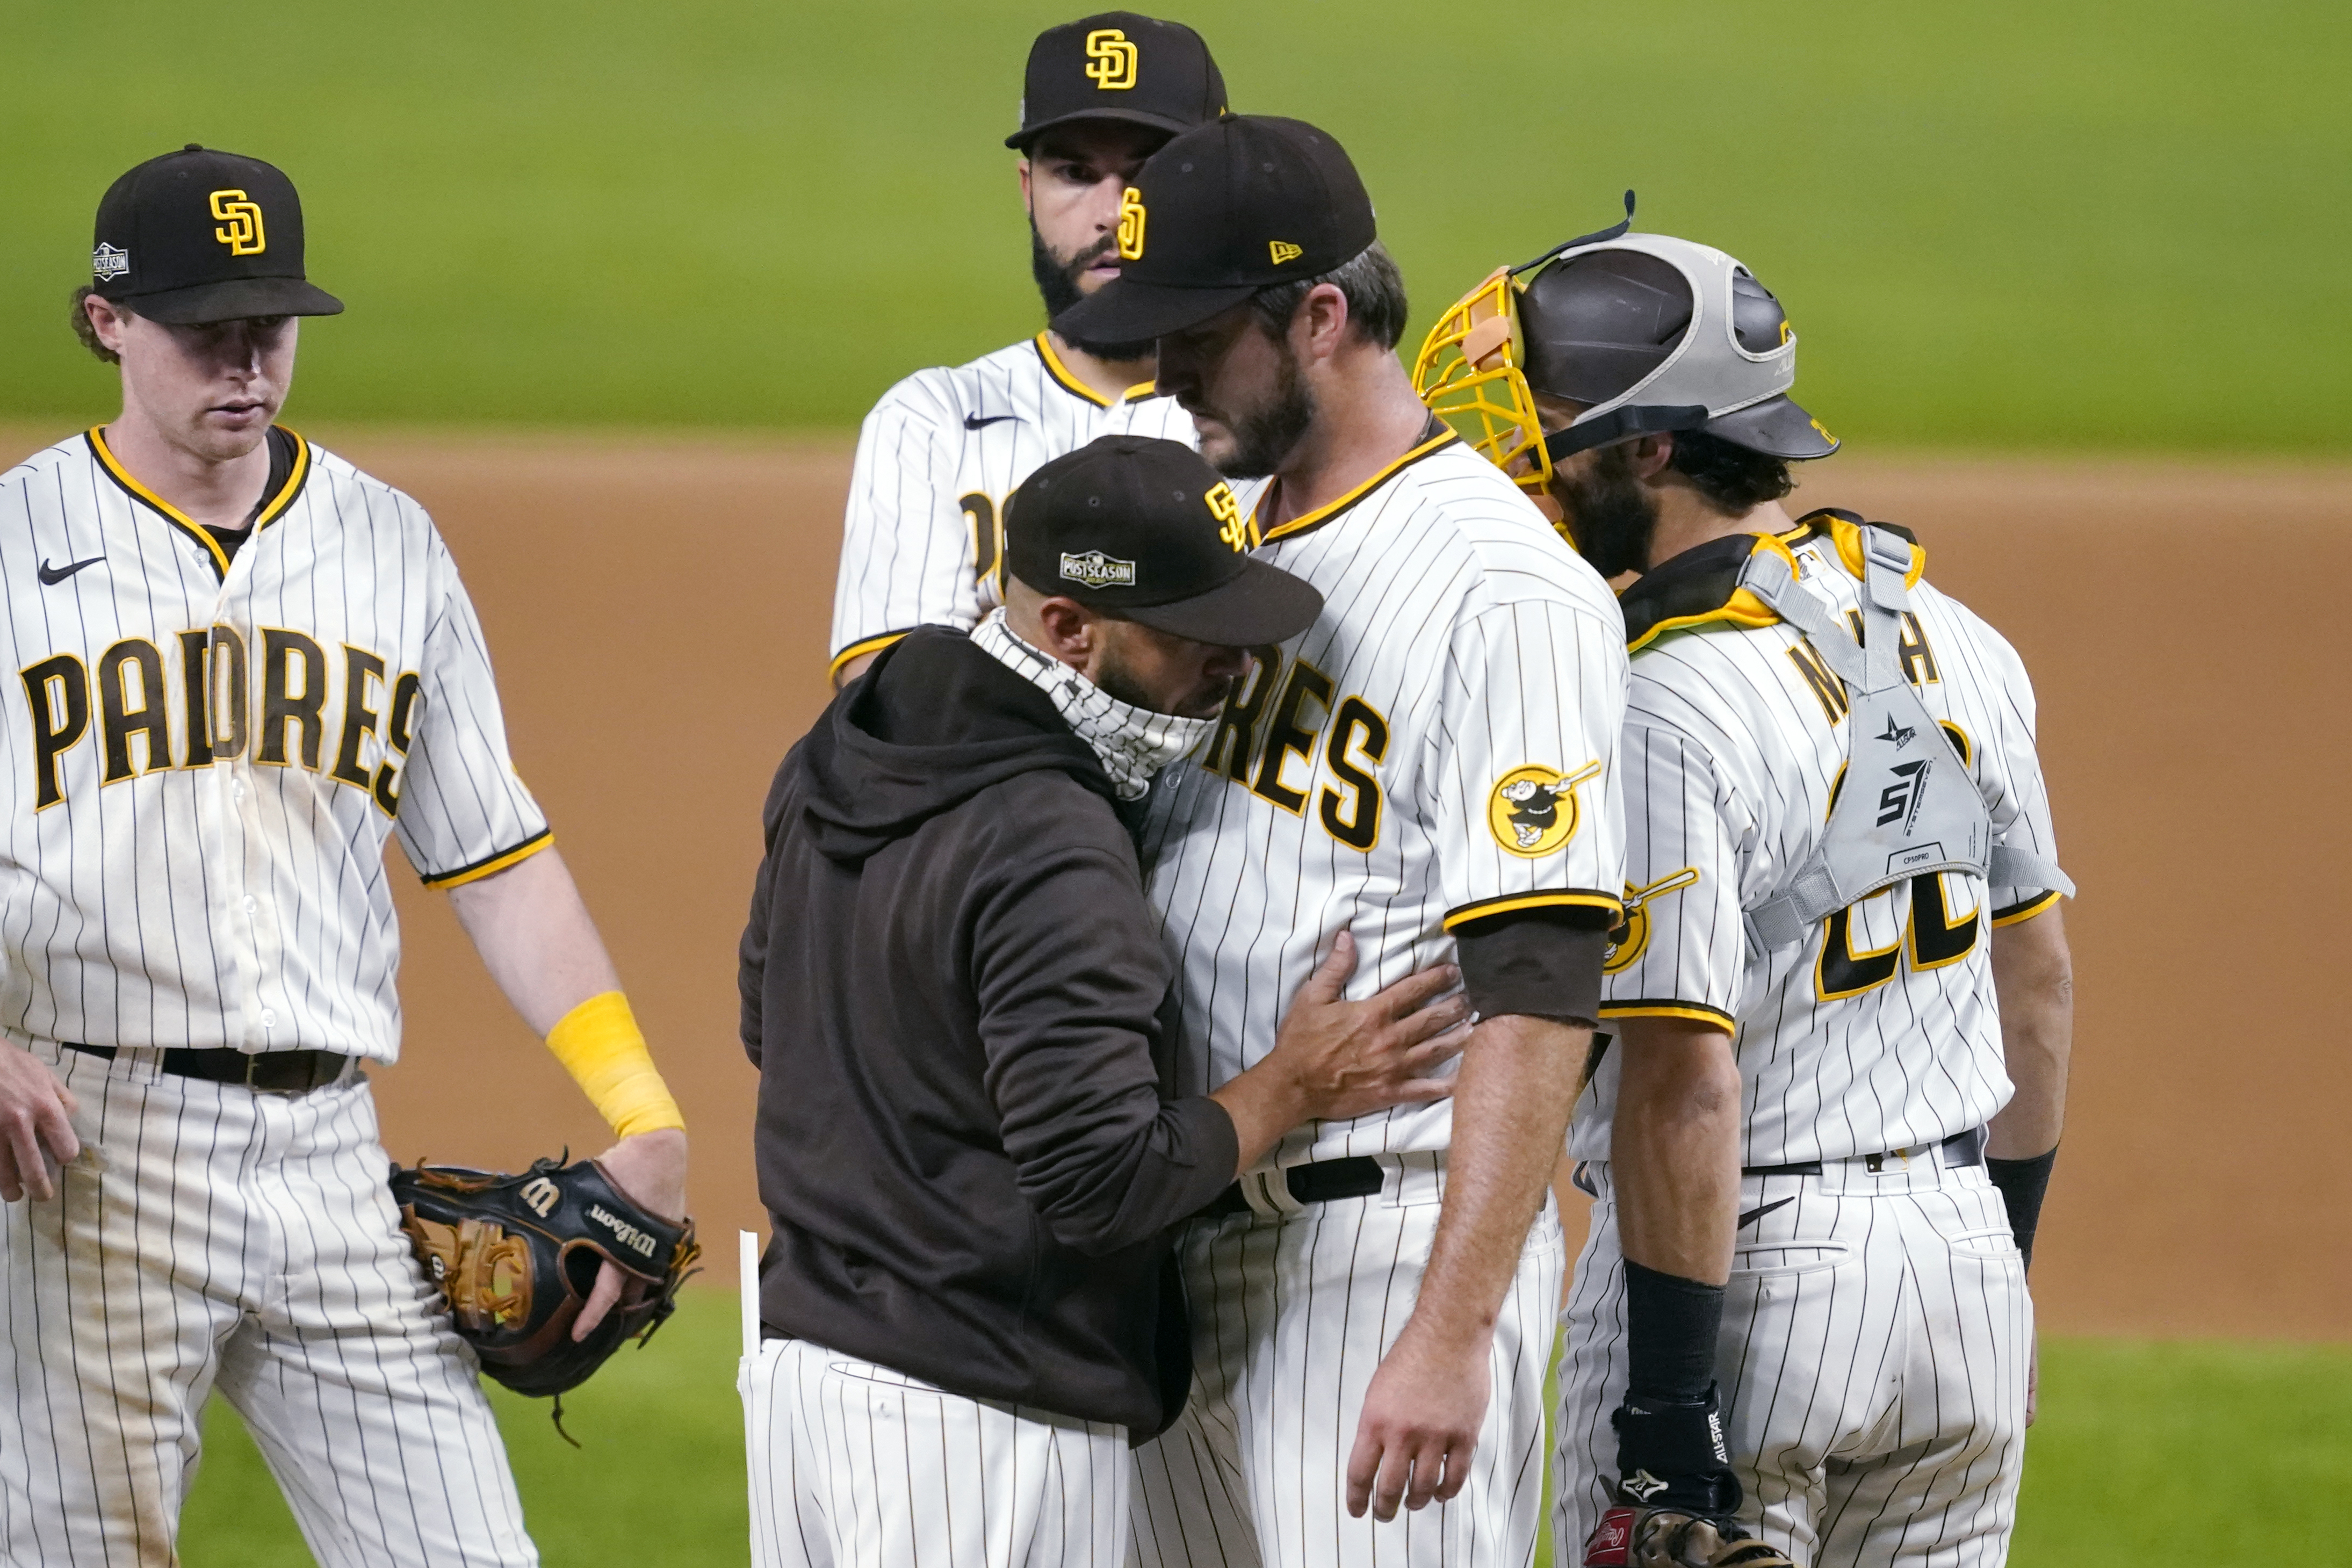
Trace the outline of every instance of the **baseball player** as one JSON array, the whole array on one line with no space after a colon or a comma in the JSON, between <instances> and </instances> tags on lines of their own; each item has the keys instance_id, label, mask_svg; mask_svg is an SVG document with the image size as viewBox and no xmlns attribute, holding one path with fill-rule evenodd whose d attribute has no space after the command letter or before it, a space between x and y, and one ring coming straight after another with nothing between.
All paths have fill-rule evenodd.
<instances>
[{"instance_id":1,"label":"baseball player","mask_svg":"<svg viewBox=\"0 0 2352 1568\"><path fill-rule=\"evenodd\" d=\"M920 623L971 629L1000 598L1001 509L1015 487L1042 463L1110 434L1193 441L1192 420L1154 388L1151 342L1078 339L1051 329L960 367L922 370L891 388L864 422L853 472L832 631L832 674L837 686L860 674L877 652ZM1113 11L1048 29L1035 39L1027 61L1020 127L1004 143L1021 153L1020 183L1032 230L1033 272L1051 318L1118 275L1132 225L1121 199L1144 159L1171 137L1224 111L1224 82L1202 39L1187 26Z\"/></svg>"},{"instance_id":2,"label":"baseball player","mask_svg":"<svg viewBox=\"0 0 2352 1568\"><path fill-rule=\"evenodd\" d=\"M269 163L193 146L132 168L99 204L92 284L76 297L83 340L121 372L121 415L0 476L0 569L9 681L0 695L0 1199L5 1345L0 1359L0 1558L12 1564L169 1565L205 1399L216 1387L240 1413L278 1479L311 1552L325 1565L536 1563L477 1371L399 1229L363 1064L398 1054L397 933L382 852L392 834L428 884L444 887L494 977L622 1134L603 1162L625 1192L660 1216L683 1214L684 1132L539 809L513 770L480 628L443 541L416 503L272 422L293 374L299 317L342 309L305 278L302 213L292 183ZM609 1265L575 1331L583 1337L619 1292Z\"/></svg>"},{"instance_id":3,"label":"baseball player","mask_svg":"<svg viewBox=\"0 0 2352 1568\"><path fill-rule=\"evenodd\" d=\"M1314 590L1244 552L1227 485L1185 444L1109 436L1042 466L1018 490L1007 537L1008 602L971 634L925 627L884 652L871 674L840 695L779 769L765 816L767 845L742 947L743 1040L762 1075L755 1151L774 1232L761 1270L761 1353L745 1367L756 1559L764 1568L988 1563L1116 1567L1127 1546L1129 1443L1162 1429L1182 1403L1188 1364L1181 1312L1166 1302L1170 1229L1209 1202L1293 1125L1444 1093L1426 1068L1458 1051L1462 1009L1444 967L1362 1004L1336 1001L1353 958L1344 937L1285 1019L1276 1052L1213 1094L1171 1089L1177 1042L1165 1024L1173 968L1141 885L1129 824L1163 765L1201 740L1256 645L1296 634L1321 608Z\"/></svg>"},{"instance_id":4,"label":"baseball player","mask_svg":"<svg viewBox=\"0 0 2352 1568\"><path fill-rule=\"evenodd\" d=\"M1602 1014L1615 1032L1579 1103L1570 1148L1596 1205L1568 1311L1558 1430L1556 1541L1589 1563L1998 1564L2006 1558L2027 1415L2032 1322L2024 1269L2059 1130L2071 1015L2058 868L2026 672L2000 635L1923 579L1925 554L1906 533L1833 510L1788 517L1789 462L1826 456L1837 443L1790 397L1796 342L1777 299L1732 257L1703 245L1617 227L1493 279L1453 321L1522 416L1521 476L1547 485L1581 549L1603 573L1641 573L1622 598L1633 667L1623 750L1629 915L1610 956Z\"/></svg>"},{"instance_id":5,"label":"baseball player","mask_svg":"<svg viewBox=\"0 0 2352 1568\"><path fill-rule=\"evenodd\" d=\"M1548 1189L1596 1010L1606 929L1618 919L1622 844L1612 775L1626 674L1614 599L1509 482L1428 414L1393 356L1406 300L1354 167L1328 135L1295 120L1237 116L1179 137L1145 165L1132 195L1139 239L1119 277L1055 322L1065 333L1158 340L1162 384L1199 422L1204 456L1241 481L1234 530L1324 595L1315 624L1260 657L1204 745L1167 775L1144 834L1149 888L1179 964L1182 1029L1198 1087L1230 1082L1270 1050L1278 1006L1312 971L1318 933L1352 930L1364 988L1453 956L1477 1015L1450 1103L1309 1124L1283 1138L1179 1242L1195 1340L1196 1390L1175 1428L1139 1452L1136 1553L1144 1563L1526 1563L1539 1517L1541 1396L1564 1259Z\"/></svg>"}]
</instances>

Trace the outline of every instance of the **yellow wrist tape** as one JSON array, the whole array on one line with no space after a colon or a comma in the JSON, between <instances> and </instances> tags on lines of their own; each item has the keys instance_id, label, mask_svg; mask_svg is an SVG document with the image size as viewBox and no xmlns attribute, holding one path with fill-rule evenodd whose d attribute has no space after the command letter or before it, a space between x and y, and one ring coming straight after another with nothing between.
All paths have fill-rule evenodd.
<instances>
[{"instance_id":1,"label":"yellow wrist tape","mask_svg":"<svg viewBox=\"0 0 2352 1568\"><path fill-rule=\"evenodd\" d=\"M620 1137L664 1128L685 1129L683 1116L654 1064L625 996L615 989L591 998L571 1009L549 1032L545 1042Z\"/></svg>"}]
</instances>

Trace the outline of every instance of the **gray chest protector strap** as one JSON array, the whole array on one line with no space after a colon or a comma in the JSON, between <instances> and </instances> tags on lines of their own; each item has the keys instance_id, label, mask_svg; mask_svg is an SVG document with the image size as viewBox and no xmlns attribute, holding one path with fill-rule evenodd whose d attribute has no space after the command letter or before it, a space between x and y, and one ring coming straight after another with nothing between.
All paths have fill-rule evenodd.
<instances>
[{"instance_id":1,"label":"gray chest protector strap","mask_svg":"<svg viewBox=\"0 0 2352 1568\"><path fill-rule=\"evenodd\" d=\"M1860 602L1865 633L1860 646L1820 600L1799 585L1781 555L1759 550L1747 563L1741 583L1808 638L1822 660L1849 687L1849 761L1821 841L1779 892L1745 914L1748 937L1756 951L1796 945L1820 921L1899 881L1934 872L1963 872L1999 884L2073 892L2073 885L2054 863L2037 854L1992 844L1990 817L1980 793L1948 736L1901 673L1899 615L1910 607L1904 580L1912 561L1910 545L1891 531L1866 526L1861 531L1866 567Z\"/></svg>"}]
</instances>

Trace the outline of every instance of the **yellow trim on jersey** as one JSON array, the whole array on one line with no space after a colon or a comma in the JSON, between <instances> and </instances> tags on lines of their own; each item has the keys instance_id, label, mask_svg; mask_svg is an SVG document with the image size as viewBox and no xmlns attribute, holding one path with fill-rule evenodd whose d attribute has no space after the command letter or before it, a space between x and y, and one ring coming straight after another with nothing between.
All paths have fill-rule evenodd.
<instances>
[{"instance_id":1,"label":"yellow trim on jersey","mask_svg":"<svg viewBox=\"0 0 2352 1568\"><path fill-rule=\"evenodd\" d=\"M274 520L289 506L302 486L310 462L308 441L289 427L277 426L294 439L297 448L287 482L276 497L270 499L255 519L251 528L257 533Z\"/></svg>"},{"instance_id":2,"label":"yellow trim on jersey","mask_svg":"<svg viewBox=\"0 0 2352 1568\"><path fill-rule=\"evenodd\" d=\"M225 579L230 566L230 557L210 532L132 476L110 450L101 425L90 428L86 437L106 472L124 489L205 547L211 556L217 572ZM300 490L310 465L309 444L289 428L286 433L296 441L297 452L286 483L276 495L268 500L252 527L256 532L283 512Z\"/></svg>"},{"instance_id":3,"label":"yellow trim on jersey","mask_svg":"<svg viewBox=\"0 0 2352 1568\"><path fill-rule=\"evenodd\" d=\"M1155 380L1135 384L1128 389L1123 395L1122 402L1130 402L1144 401L1160 395Z\"/></svg>"},{"instance_id":4,"label":"yellow trim on jersey","mask_svg":"<svg viewBox=\"0 0 2352 1568\"><path fill-rule=\"evenodd\" d=\"M1990 917L1990 925L1996 928L2018 924L2030 919L2053 906L2063 895L2059 890L2050 890L2023 904L2012 907L2010 911Z\"/></svg>"},{"instance_id":5,"label":"yellow trim on jersey","mask_svg":"<svg viewBox=\"0 0 2352 1568\"><path fill-rule=\"evenodd\" d=\"M1661 620L1627 645L1629 657L1645 648L1667 632L1705 624L1727 623L1748 629L1760 629L1778 623L1781 618L1748 588L1737 587L1723 605L1701 612ZM1787 560L1793 578L1798 570L1792 552L1780 536L1758 535L1750 555L1761 550L1779 554Z\"/></svg>"},{"instance_id":6,"label":"yellow trim on jersey","mask_svg":"<svg viewBox=\"0 0 2352 1568\"><path fill-rule=\"evenodd\" d=\"M1335 500L1281 524L1270 531L1261 528L1254 507L1251 520L1252 530L1260 543L1268 543L1295 535L1325 521L1361 499L1367 493L1385 483L1405 466L1445 445L1461 440L1451 428L1404 454Z\"/></svg>"},{"instance_id":7,"label":"yellow trim on jersey","mask_svg":"<svg viewBox=\"0 0 2352 1568\"><path fill-rule=\"evenodd\" d=\"M1608 894L1579 890L1548 890L1521 894L1505 895L1464 905L1447 913L1442 924L1448 932L1465 923L1496 915L1547 907L1591 907L1622 915L1622 900Z\"/></svg>"},{"instance_id":8,"label":"yellow trim on jersey","mask_svg":"<svg viewBox=\"0 0 2352 1568\"><path fill-rule=\"evenodd\" d=\"M1113 407L1110 401L1077 379L1063 363L1051 345L1048 333L1041 331L1034 340L1048 373L1067 391L1102 408Z\"/></svg>"},{"instance_id":9,"label":"yellow trim on jersey","mask_svg":"<svg viewBox=\"0 0 2352 1568\"><path fill-rule=\"evenodd\" d=\"M485 860L449 873L421 877L424 885L434 889L446 890L485 878L510 867L552 845L552 830L543 830L521 844Z\"/></svg>"},{"instance_id":10,"label":"yellow trim on jersey","mask_svg":"<svg viewBox=\"0 0 2352 1568\"><path fill-rule=\"evenodd\" d=\"M1600 1009L1601 1019L1607 1019L1640 1017L1674 1018L1719 1026L1727 1031L1736 1030L1738 1021L1727 1014L1701 1004L1663 1001L1636 1001L1617 1005L1603 1005Z\"/></svg>"},{"instance_id":11,"label":"yellow trim on jersey","mask_svg":"<svg viewBox=\"0 0 2352 1568\"><path fill-rule=\"evenodd\" d=\"M845 664L865 654L877 653L910 634L911 629L879 634L855 642L835 655L828 667L828 679L836 677Z\"/></svg>"},{"instance_id":12,"label":"yellow trim on jersey","mask_svg":"<svg viewBox=\"0 0 2352 1568\"><path fill-rule=\"evenodd\" d=\"M1864 560L1858 525L1832 514L1813 514L1787 533L1776 537L1789 546L1803 543L1826 530L1842 564L1858 582L1864 579ZM1904 577L1906 589L1916 587L1924 574L1927 553L1924 546L1914 542L1910 546L1913 562Z\"/></svg>"}]
</instances>

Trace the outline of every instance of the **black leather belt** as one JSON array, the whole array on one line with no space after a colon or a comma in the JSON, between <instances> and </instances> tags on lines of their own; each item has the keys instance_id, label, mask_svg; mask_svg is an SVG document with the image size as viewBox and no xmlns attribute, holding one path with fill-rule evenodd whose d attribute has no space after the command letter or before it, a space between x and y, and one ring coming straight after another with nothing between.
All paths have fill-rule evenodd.
<instances>
[{"instance_id":1,"label":"black leather belt","mask_svg":"<svg viewBox=\"0 0 2352 1568\"><path fill-rule=\"evenodd\" d=\"M334 1082L341 1078L353 1059L350 1055L306 1050L249 1053L226 1048L195 1049L169 1047L161 1052L161 1066L164 1072L216 1082L240 1084L263 1092L301 1094ZM61 1041L66 1049L106 1060L115 1059L117 1048Z\"/></svg>"},{"instance_id":2,"label":"black leather belt","mask_svg":"<svg viewBox=\"0 0 2352 1568\"><path fill-rule=\"evenodd\" d=\"M1284 1183L1292 1198L1303 1205L1376 1195L1383 1188L1385 1172L1377 1159L1360 1156L1291 1166L1283 1171ZM1200 1218L1221 1218L1252 1211L1240 1183L1236 1181L1199 1214Z\"/></svg>"},{"instance_id":3,"label":"black leather belt","mask_svg":"<svg viewBox=\"0 0 2352 1568\"><path fill-rule=\"evenodd\" d=\"M1952 1135L1940 1142L1941 1165L1955 1169L1983 1163L1987 1136L1986 1128L1979 1126ZM1742 1167L1742 1176L1822 1176L1824 1165L1820 1160L1789 1165ZM1907 1157L1910 1151L1899 1150L1863 1156L1866 1168L1873 1174L1879 1174L1886 1161Z\"/></svg>"}]
</instances>

